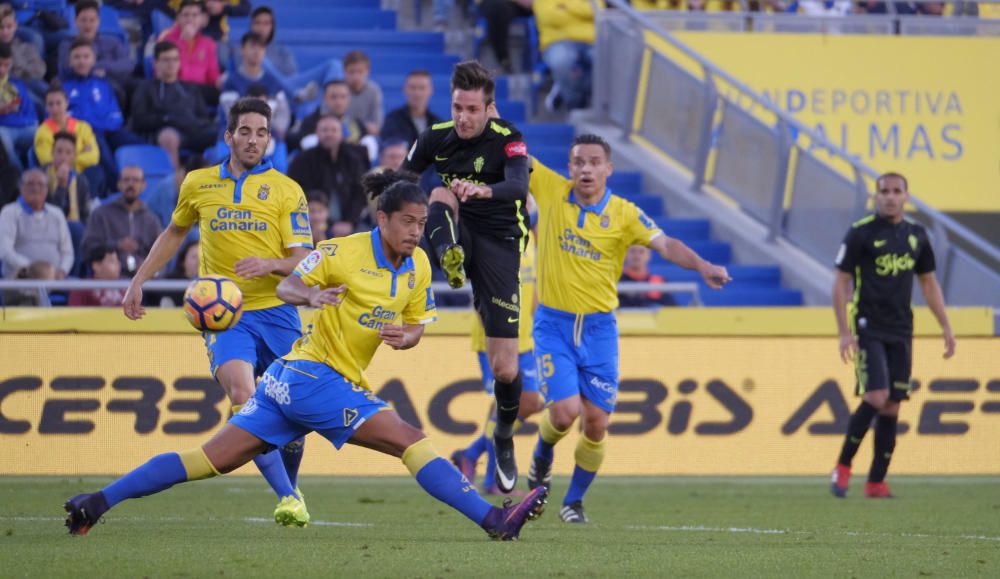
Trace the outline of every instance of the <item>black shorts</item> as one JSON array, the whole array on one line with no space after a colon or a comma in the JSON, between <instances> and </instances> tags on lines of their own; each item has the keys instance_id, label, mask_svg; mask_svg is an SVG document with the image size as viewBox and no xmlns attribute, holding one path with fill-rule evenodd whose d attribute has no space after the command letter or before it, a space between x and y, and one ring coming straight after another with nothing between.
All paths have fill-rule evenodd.
<instances>
[{"instance_id":1,"label":"black shorts","mask_svg":"<svg viewBox=\"0 0 1000 579\"><path fill-rule=\"evenodd\" d=\"M858 335L859 351L856 359L857 393L861 395L869 391L889 389L889 399L896 401L908 400L911 389L912 339L906 338L895 338L889 339Z\"/></svg>"},{"instance_id":2,"label":"black shorts","mask_svg":"<svg viewBox=\"0 0 1000 579\"><path fill-rule=\"evenodd\" d=\"M467 220L463 220L459 222L461 244L465 253L465 269L473 290L473 304L480 317L487 337L502 338L518 338L520 305L520 277L521 239L516 237L499 237L475 231L474 226L466 226Z\"/></svg>"}]
</instances>

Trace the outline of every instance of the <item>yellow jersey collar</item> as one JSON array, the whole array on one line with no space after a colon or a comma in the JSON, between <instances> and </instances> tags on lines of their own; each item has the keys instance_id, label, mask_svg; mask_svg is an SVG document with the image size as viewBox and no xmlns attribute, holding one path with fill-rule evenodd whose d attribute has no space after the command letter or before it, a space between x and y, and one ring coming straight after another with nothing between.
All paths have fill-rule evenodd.
<instances>
[{"instance_id":1,"label":"yellow jersey collar","mask_svg":"<svg viewBox=\"0 0 1000 579\"><path fill-rule=\"evenodd\" d=\"M386 257L382 248L380 230L376 226L371 232L371 238L372 248L376 263L379 268L389 269L392 273L397 274L414 271L414 265L412 257L407 257L399 269L395 269Z\"/></svg>"},{"instance_id":2,"label":"yellow jersey collar","mask_svg":"<svg viewBox=\"0 0 1000 579\"><path fill-rule=\"evenodd\" d=\"M233 199L233 204L239 204L242 200L242 187L244 182L249 176L261 174L266 172L273 168L270 158L263 159L259 164L242 174L238 179L232 174L228 168L231 157L227 156L220 165L220 180L233 180L235 184Z\"/></svg>"},{"instance_id":3,"label":"yellow jersey collar","mask_svg":"<svg viewBox=\"0 0 1000 579\"><path fill-rule=\"evenodd\" d=\"M604 195L598 203L590 206L584 206L580 204L575 195L575 191L571 189L568 195L567 201L576 205L580 210L578 223L578 227L582 228L585 222L585 216L587 212L593 213L598 216L602 214L611 200L612 195L612 191L610 187L606 187Z\"/></svg>"}]
</instances>

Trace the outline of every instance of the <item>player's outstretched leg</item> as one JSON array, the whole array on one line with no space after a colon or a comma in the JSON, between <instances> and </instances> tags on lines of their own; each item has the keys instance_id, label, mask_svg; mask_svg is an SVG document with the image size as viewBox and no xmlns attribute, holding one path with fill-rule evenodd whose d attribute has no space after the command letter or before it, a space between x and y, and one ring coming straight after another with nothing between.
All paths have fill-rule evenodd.
<instances>
[{"instance_id":1,"label":"player's outstretched leg","mask_svg":"<svg viewBox=\"0 0 1000 579\"><path fill-rule=\"evenodd\" d=\"M495 380L495 396L497 405L496 424L493 439L493 444L496 455L495 461L496 471L494 479L500 491L504 493L510 493L514 488L517 481L518 473L514 451L513 435L516 425L520 408L520 399L522 392L522 374L515 364L516 373L509 382L502 381L503 372L494 370Z\"/></svg>"},{"instance_id":2,"label":"player's outstretched leg","mask_svg":"<svg viewBox=\"0 0 1000 579\"><path fill-rule=\"evenodd\" d=\"M167 453L155 456L144 464L97 492L80 494L70 499L63 505L67 513L65 524L72 535L86 535L106 512L124 500L143 497L164 491L179 483L210 478L235 469L250 461L252 457L266 448L264 442L236 426L227 424L207 443L202 447L178 453Z\"/></svg>"},{"instance_id":3,"label":"player's outstretched leg","mask_svg":"<svg viewBox=\"0 0 1000 579\"><path fill-rule=\"evenodd\" d=\"M371 415L353 435L350 442L399 457L423 489L430 495L460 512L483 529L494 539L509 540L517 539L524 524L542 514L547 500L547 489L537 489L518 504L505 503L503 507L494 507L480 496L473 485L450 463L438 454L429 440L421 432L405 422L393 411L387 410Z\"/></svg>"},{"instance_id":4,"label":"player's outstretched leg","mask_svg":"<svg viewBox=\"0 0 1000 579\"><path fill-rule=\"evenodd\" d=\"M456 225L457 202L451 192L443 188L437 188L432 193L428 210L428 218L425 231L429 244L443 271L446 275L449 285L453 288L460 288L464 286L466 279L466 275L464 267L465 257L464 249L459 244L458 229Z\"/></svg>"},{"instance_id":5,"label":"player's outstretched leg","mask_svg":"<svg viewBox=\"0 0 1000 579\"><path fill-rule=\"evenodd\" d=\"M892 498L893 496L887 484L884 480L887 473L896 442L898 417L894 415L879 414L876 420L874 438L874 454L868 480L865 486L864 495L869 498Z\"/></svg>"},{"instance_id":6,"label":"player's outstretched leg","mask_svg":"<svg viewBox=\"0 0 1000 579\"><path fill-rule=\"evenodd\" d=\"M528 487L532 489L542 486L548 487L551 482L551 468L554 457L554 446L569 432L568 428L560 431L552 423L549 410L542 414L539 424L539 435L528 476Z\"/></svg>"},{"instance_id":7,"label":"player's outstretched leg","mask_svg":"<svg viewBox=\"0 0 1000 579\"><path fill-rule=\"evenodd\" d=\"M848 429L838 462L832 474L831 487L831 493L838 498L845 498L847 494L852 462L865 435L878 411L879 410L865 399L852 415L848 425Z\"/></svg>"}]
</instances>

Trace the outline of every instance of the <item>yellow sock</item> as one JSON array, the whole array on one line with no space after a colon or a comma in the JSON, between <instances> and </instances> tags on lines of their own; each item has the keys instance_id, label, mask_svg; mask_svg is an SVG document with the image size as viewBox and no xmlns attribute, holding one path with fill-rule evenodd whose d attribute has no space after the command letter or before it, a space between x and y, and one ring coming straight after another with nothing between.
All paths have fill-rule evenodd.
<instances>
[{"instance_id":1,"label":"yellow sock","mask_svg":"<svg viewBox=\"0 0 1000 579\"><path fill-rule=\"evenodd\" d=\"M418 472L429 463L440 456L429 439L425 438L417 442L406 448L402 455L401 460L410 472L412 476L416 477Z\"/></svg>"},{"instance_id":2,"label":"yellow sock","mask_svg":"<svg viewBox=\"0 0 1000 579\"><path fill-rule=\"evenodd\" d=\"M221 475L208 458L203 449L201 447L177 453L185 469L188 481L200 480Z\"/></svg>"},{"instance_id":3,"label":"yellow sock","mask_svg":"<svg viewBox=\"0 0 1000 579\"><path fill-rule=\"evenodd\" d=\"M547 409L541 416L539 428L540 436L544 442L550 445L555 445L569 432L569 428L563 431L557 430L550 420L550 414Z\"/></svg>"},{"instance_id":4,"label":"yellow sock","mask_svg":"<svg viewBox=\"0 0 1000 579\"><path fill-rule=\"evenodd\" d=\"M596 473L599 469L604 459L607 435L600 441L594 441L589 439L586 435L582 435L579 440L575 450L575 463L582 469L587 471Z\"/></svg>"}]
</instances>

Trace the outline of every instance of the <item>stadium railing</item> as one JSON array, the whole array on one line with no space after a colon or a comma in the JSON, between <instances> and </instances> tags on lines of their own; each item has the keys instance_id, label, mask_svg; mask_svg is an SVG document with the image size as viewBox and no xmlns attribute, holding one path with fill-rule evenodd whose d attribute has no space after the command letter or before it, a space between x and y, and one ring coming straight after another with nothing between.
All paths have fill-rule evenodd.
<instances>
[{"instance_id":1,"label":"stadium railing","mask_svg":"<svg viewBox=\"0 0 1000 579\"><path fill-rule=\"evenodd\" d=\"M130 283L128 279L117 280L84 280L76 279L54 280L0 280L0 291L38 292L40 307L52 306L48 295L51 291L126 289ZM658 283L636 282L623 282L618 285L619 293L634 294L653 292L688 294L692 297L689 305L698 306L703 304L700 284L693 282L670 282ZM183 292L189 284L190 280L152 280L143 285L144 292ZM472 291L470 286L454 289L444 282L432 282L432 288L437 295L471 295Z\"/></svg>"},{"instance_id":2,"label":"stadium railing","mask_svg":"<svg viewBox=\"0 0 1000 579\"><path fill-rule=\"evenodd\" d=\"M691 190L703 193L708 187L732 199L746 213L765 225L769 240L785 239L821 263L828 263L847 226L864 214L873 182L879 173L694 51L665 29L656 13L638 12L621 0L607 0L614 10L604 10L598 15L593 103L599 121L619 126L625 137L654 151L691 173ZM939 277L945 295L951 305L1000 305L1000 250L952 218L911 195L917 213L912 216L928 228L936 251Z\"/></svg>"}]
</instances>

